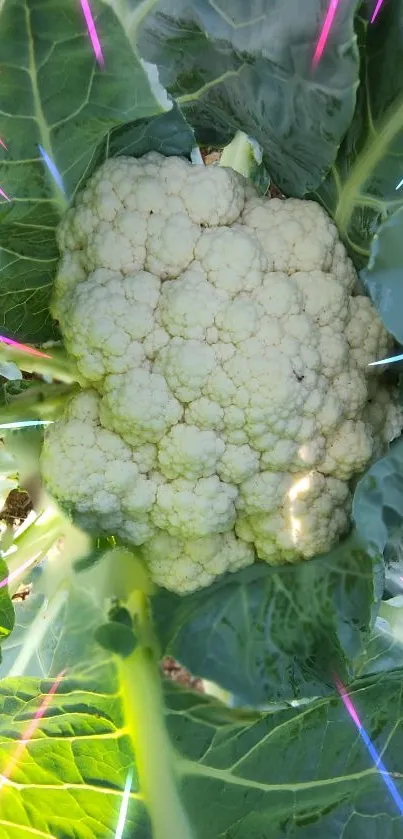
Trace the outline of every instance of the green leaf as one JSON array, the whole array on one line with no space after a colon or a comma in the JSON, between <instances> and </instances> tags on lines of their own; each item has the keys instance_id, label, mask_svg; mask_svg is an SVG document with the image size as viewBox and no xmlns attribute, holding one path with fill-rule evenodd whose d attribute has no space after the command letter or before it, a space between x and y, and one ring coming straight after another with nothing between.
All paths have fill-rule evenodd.
<instances>
[{"instance_id":1,"label":"green leaf","mask_svg":"<svg viewBox=\"0 0 403 839\"><path fill-rule=\"evenodd\" d=\"M358 91L355 114L341 146L336 162L324 183L315 194L334 218L358 269L363 267L368 259L372 237L380 222L403 204L403 190L397 192L396 188L403 175L403 86L401 73L395 71L403 63L403 0L385 3L375 25L371 26L366 18L364 6L358 24L361 59L361 84Z\"/></svg>"},{"instance_id":2,"label":"green leaf","mask_svg":"<svg viewBox=\"0 0 403 839\"><path fill-rule=\"evenodd\" d=\"M3 584L8 574L8 569L5 561L0 555L0 583L2 583L0 590L0 644L2 645L12 631L14 624L14 611L12 602L9 594L7 585Z\"/></svg>"},{"instance_id":3,"label":"green leaf","mask_svg":"<svg viewBox=\"0 0 403 839\"><path fill-rule=\"evenodd\" d=\"M395 839L399 813L341 702L335 696L316 701L303 708L249 715L227 711L190 694L184 694L171 690L168 695L168 728L181 759L183 798L193 824L198 826L197 839L226 838L231 839L276 839L280 837L346 839L368 839L369 835ZM354 691L352 697L360 716L401 792L400 750L403 744L401 725L402 707L400 675L388 675ZM184 716L187 724L184 737Z\"/></svg>"},{"instance_id":4,"label":"green leaf","mask_svg":"<svg viewBox=\"0 0 403 839\"><path fill-rule=\"evenodd\" d=\"M0 150L0 186L12 201L1 201L0 216L1 330L11 335L18 334L21 340L38 342L54 337L55 331L48 310L51 285L58 258L55 231L60 216L91 170L98 145L112 127L147 118L164 110L153 91L146 72L111 8L99 0L91 5L105 60L105 71L100 70L95 61L80 4L65 0L6 0L0 6L0 50L2 63L0 93L1 136L7 143L8 151ZM38 148L39 143L54 162L63 181L65 193L60 189L45 165Z\"/></svg>"},{"instance_id":5,"label":"green leaf","mask_svg":"<svg viewBox=\"0 0 403 839\"><path fill-rule=\"evenodd\" d=\"M398 210L378 228L377 233L373 239L367 269L362 272L364 282L388 332L392 334L399 343L403 343L403 324L402 320L403 304L403 285L402 276L403 254L403 207Z\"/></svg>"},{"instance_id":6,"label":"green leaf","mask_svg":"<svg viewBox=\"0 0 403 839\"><path fill-rule=\"evenodd\" d=\"M134 633L129 627L117 622L109 621L98 627L95 633L95 640L105 649L119 656L126 657L130 655L135 649L137 642Z\"/></svg>"},{"instance_id":7,"label":"green leaf","mask_svg":"<svg viewBox=\"0 0 403 839\"><path fill-rule=\"evenodd\" d=\"M12 632L2 644L2 661L0 665L0 679L10 676L15 677L26 676L43 678L55 675L62 669L62 664L55 673L52 664L53 658L57 645L57 640L62 629L66 603L66 593L60 593L53 601L51 606L43 593L34 591L24 600L14 602L15 614L15 624Z\"/></svg>"},{"instance_id":8,"label":"green leaf","mask_svg":"<svg viewBox=\"0 0 403 839\"><path fill-rule=\"evenodd\" d=\"M354 660L367 640L373 617L374 606L382 593L382 568L376 559L371 559L356 536L352 535L328 555L293 566L285 565L272 569L262 563L228 577L209 589L181 598L163 591L152 600L157 630L164 654L173 656L194 674L216 683L248 704L260 706L276 700L323 695L332 689L332 674L336 670L342 678L350 678Z\"/></svg>"},{"instance_id":9,"label":"green leaf","mask_svg":"<svg viewBox=\"0 0 403 839\"><path fill-rule=\"evenodd\" d=\"M193 130L186 121L179 108L175 104L171 110L150 119L128 124L120 128L114 129L109 133L105 141L102 153L105 157L113 157L124 155L139 157L150 151L155 151L166 156L178 155L189 157L196 142Z\"/></svg>"},{"instance_id":10,"label":"green leaf","mask_svg":"<svg viewBox=\"0 0 403 839\"><path fill-rule=\"evenodd\" d=\"M133 765L133 754L130 741L124 729L122 712L114 691L118 686L111 680L96 691L88 690L85 683L66 676L51 701L44 717L14 765L18 741L23 736L52 685L52 681L28 679L5 679L0 684L0 770L3 775L11 771L11 783L6 781L1 791L2 807L0 822L0 839L24 839L31 836L52 839L56 837L72 839L114 839L126 778ZM138 791L138 781L136 775L132 782L126 826L127 836L135 835L137 839L151 839L146 812Z\"/></svg>"},{"instance_id":11,"label":"green leaf","mask_svg":"<svg viewBox=\"0 0 403 839\"><path fill-rule=\"evenodd\" d=\"M200 695L165 684L166 719L184 806L193 828L191 839L278 839L282 836L309 839L325 836L331 839L366 839L370 836L396 839L400 815L352 722L337 695L317 700L302 708L248 713L230 709ZM86 691L83 684L67 677L60 685L45 715L11 775L12 782L3 786L0 839L24 839L29 836L104 839L113 839L126 778L134 762L114 681L104 682L101 690ZM400 674L386 674L364 682L352 692L352 701L401 794L401 766L403 709ZM8 679L0 683L0 772L4 770L15 752L17 736L21 738L52 682ZM124 835L136 839L151 839L151 832L135 772L130 795ZM177 836L175 823L167 821L164 839Z\"/></svg>"},{"instance_id":12,"label":"green leaf","mask_svg":"<svg viewBox=\"0 0 403 839\"><path fill-rule=\"evenodd\" d=\"M357 530L363 540L387 559L393 560L394 556L401 553L401 542L403 534L403 438L393 442L387 455L377 461L366 473L357 484L353 501L353 516Z\"/></svg>"},{"instance_id":13,"label":"green leaf","mask_svg":"<svg viewBox=\"0 0 403 839\"><path fill-rule=\"evenodd\" d=\"M318 184L335 158L339 144L352 118L358 81L358 54L353 27L355 0L341 5L325 54L316 70L312 70L312 60L327 6L326 0L306 0L298 6L298 14L292 15L288 5L280 0L221 0L218 4L212 0L158 0L149 0L139 6L134 0L110 1L120 9L129 35L135 20L142 18L140 26L135 24L135 37L144 58L158 66L162 82L181 107L195 131L201 146L225 146L238 128L254 137L263 148L267 167L274 183L288 195L301 195Z\"/></svg>"},{"instance_id":14,"label":"green leaf","mask_svg":"<svg viewBox=\"0 0 403 839\"><path fill-rule=\"evenodd\" d=\"M368 646L356 662L356 673L357 677L372 675L398 670L403 671L403 596L398 596L380 604L379 613Z\"/></svg>"},{"instance_id":15,"label":"green leaf","mask_svg":"<svg viewBox=\"0 0 403 839\"><path fill-rule=\"evenodd\" d=\"M327 835L329 839L367 839L372 823L383 839L395 839L395 820L399 817L390 797L352 722L336 694L300 707L270 708L263 712L231 709L198 693L185 691L166 681L164 685L165 714L159 720L149 713L153 696L140 685L138 697L142 706L140 728L152 756L164 736L164 716L170 743L164 739L166 755L153 765L147 799L160 801L160 823L165 829L152 839L183 839L179 818L185 813L192 829L187 839L279 839L280 836L310 839ZM0 839L24 839L32 835L53 839L114 839L126 780L133 773L124 835L133 839L151 839L151 828L138 779L124 680L108 654L94 643L93 631L102 616L92 586L73 586L48 631L43 634L43 646L36 651L41 677L13 676L0 681L0 773L3 779L1 789ZM351 699L400 790L403 704L400 672L365 678L354 688ZM164 798L160 773L162 759L168 760L172 771L171 784L178 782L180 811L173 811L170 798ZM68 668L33 731L33 719L61 669ZM148 659L138 666L131 690L136 691L138 679L145 678ZM31 635L39 630L39 613ZM24 737L28 740L22 749L18 741ZM52 636L45 647L45 634Z\"/></svg>"},{"instance_id":16,"label":"green leaf","mask_svg":"<svg viewBox=\"0 0 403 839\"><path fill-rule=\"evenodd\" d=\"M110 610L108 616L108 621L97 628L95 632L95 640L105 649L113 653L122 657L127 657L133 652L137 644L137 640L133 628L133 621L130 612L119 604L115 604Z\"/></svg>"},{"instance_id":17,"label":"green leaf","mask_svg":"<svg viewBox=\"0 0 403 839\"><path fill-rule=\"evenodd\" d=\"M87 672L88 668L93 671L95 680L100 679L104 665L109 673L110 666L106 661L105 653L94 641L94 635L97 628L105 619L105 612L96 602L92 593L87 587L79 584L81 577L68 588L63 584L49 597L42 584L43 569L36 567L29 577L34 589L24 601L15 602L15 626L12 633L3 644L3 659L0 669L0 679L7 676L18 678L27 676L42 679L54 678L63 669L67 667L70 673L78 673L90 683L91 679Z\"/></svg>"},{"instance_id":18,"label":"green leaf","mask_svg":"<svg viewBox=\"0 0 403 839\"><path fill-rule=\"evenodd\" d=\"M112 537L101 535L93 540L92 550L83 556L78 558L74 563L74 570L78 573L88 570L101 561L107 551L111 550L114 546L114 538Z\"/></svg>"}]
</instances>

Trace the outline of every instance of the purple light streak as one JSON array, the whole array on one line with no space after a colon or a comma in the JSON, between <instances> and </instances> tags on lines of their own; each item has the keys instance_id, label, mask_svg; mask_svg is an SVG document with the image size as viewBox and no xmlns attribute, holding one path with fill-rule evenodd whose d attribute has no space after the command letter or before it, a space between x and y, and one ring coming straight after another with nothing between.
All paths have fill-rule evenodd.
<instances>
[{"instance_id":1,"label":"purple light streak","mask_svg":"<svg viewBox=\"0 0 403 839\"><path fill-rule=\"evenodd\" d=\"M375 8L370 22L371 22L372 25L375 21L380 11L381 7L383 3L383 0L378 0L378 1Z\"/></svg>"},{"instance_id":2,"label":"purple light streak","mask_svg":"<svg viewBox=\"0 0 403 839\"><path fill-rule=\"evenodd\" d=\"M1 772L2 777L0 783L0 791L4 786L8 779L9 780L12 773L19 761L28 743L33 736L37 728L61 682L67 670L66 668L59 673L49 691L45 696L38 710L28 726L17 746L14 753L2 774Z\"/></svg>"},{"instance_id":3,"label":"purple light streak","mask_svg":"<svg viewBox=\"0 0 403 839\"><path fill-rule=\"evenodd\" d=\"M0 188L0 194L3 198L9 202L11 202L11 200L9 196Z\"/></svg>"},{"instance_id":4,"label":"purple light streak","mask_svg":"<svg viewBox=\"0 0 403 839\"><path fill-rule=\"evenodd\" d=\"M340 0L330 0L329 6L318 41L316 47L312 63L313 67L317 66L321 58L325 48L336 13Z\"/></svg>"},{"instance_id":5,"label":"purple light streak","mask_svg":"<svg viewBox=\"0 0 403 839\"><path fill-rule=\"evenodd\" d=\"M92 14L88 0L80 0L88 31L90 39L91 40L96 59L101 66L104 66L104 59L99 39L97 33L94 20Z\"/></svg>"},{"instance_id":6,"label":"purple light streak","mask_svg":"<svg viewBox=\"0 0 403 839\"><path fill-rule=\"evenodd\" d=\"M368 734L364 728L360 720L357 712L350 698L347 693L346 688L336 675L334 679L335 684L343 703L354 722L363 741L370 755L399 811L403 816L403 799L379 755Z\"/></svg>"},{"instance_id":7,"label":"purple light streak","mask_svg":"<svg viewBox=\"0 0 403 839\"><path fill-rule=\"evenodd\" d=\"M35 562L37 558L41 554L37 554L32 558L31 558L24 563L0 581L0 589L7 585L14 579L20 575L30 566Z\"/></svg>"},{"instance_id":8,"label":"purple light streak","mask_svg":"<svg viewBox=\"0 0 403 839\"><path fill-rule=\"evenodd\" d=\"M32 355L39 356L45 358L52 358L52 355L47 354L28 346L29 345L22 344L14 340L1 335L0 336L0 343L2 342L11 346L16 349L27 353Z\"/></svg>"}]
</instances>

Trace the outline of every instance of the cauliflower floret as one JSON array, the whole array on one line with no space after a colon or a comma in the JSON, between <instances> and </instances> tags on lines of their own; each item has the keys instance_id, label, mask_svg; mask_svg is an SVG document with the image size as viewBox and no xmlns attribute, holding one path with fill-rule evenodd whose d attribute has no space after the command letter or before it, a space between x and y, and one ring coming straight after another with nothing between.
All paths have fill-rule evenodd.
<instances>
[{"instance_id":1,"label":"cauliflower floret","mask_svg":"<svg viewBox=\"0 0 403 839\"><path fill-rule=\"evenodd\" d=\"M143 552L144 558L151 572L154 581L159 585L183 594L187 594L211 584L219 574L236 571L251 564L255 561L255 554L252 546L239 539L233 533L217 534L202 538L190 540L178 539L160 530L156 535L151 538Z\"/></svg>"},{"instance_id":2,"label":"cauliflower floret","mask_svg":"<svg viewBox=\"0 0 403 839\"><path fill-rule=\"evenodd\" d=\"M374 450L374 440L372 428L363 421L354 421L350 419L342 423L332 437L323 461L318 467L323 473L332 475L343 480L348 480L354 473L359 474L370 461Z\"/></svg>"},{"instance_id":3,"label":"cauliflower floret","mask_svg":"<svg viewBox=\"0 0 403 839\"><path fill-rule=\"evenodd\" d=\"M172 392L181 402L187 403L199 397L202 393L203 387L207 382L216 365L214 350L202 342L194 340L186 341L180 338L173 338L169 345L161 350L156 360L155 369L162 373Z\"/></svg>"},{"instance_id":4,"label":"cauliflower floret","mask_svg":"<svg viewBox=\"0 0 403 839\"><path fill-rule=\"evenodd\" d=\"M349 319L344 332L350 348L350 354L359 369L367 369L371 362L378 361L388 357L392 349L393 339L386 331L380 318L374 312L373 306L369 298L362 296L358 296L349 298Z\"/></svg>"},{"instance_id":5,"label":"cauliflower floret","mask_svg":"<svg viewBox=\"0 0 403 839\"><path fill-rule=\"evenodd\" d=\"M41 471L49 493L73 516L78 525L89 532L102 533L112 531L124 538L128 527L140 528L145 540L151 537L155 530L149 515L158 488L154 481L141 475L138 463L139 457L118 435L101 427L99 421L99 397L95 391L82 391L68 403L64 416L55 424L46 429L41 459ZM64 462L64 469L59 467Z\"/></svg>"},{"instance_id":6,"label":"cauliflower floret","mask_svg":"<svg viewBox=\"0 0 403 839\"><path fill-rule=\"evenodd\" d=\"M196 538L208 535L212 533L219 533L231 530L235 522L235 510L234 501L237 495L237 491L234 487L219 480L217 475L192 481L181 478L159 486L152 516L154 524L161 529L175 536L189 538Z\"/></svg>"},{"instance_id":7,"label":"cauliflower floret","mask_svg":"<svg viewBox=\"0 0 403 839\"><path fill-rule=\"evenodd\" d=\"M64 332L65 346L75 358L80 372L94 384L103 379L106 374L124 372L133 368L144 366L145 360L145 353L142 341L154 328L154 310L158 302L161 282L153 275L142 271L133 276L124 276L119 272L99 269L89 275L86 282L77 284L63 304L63 317L66 324Z\"/></svg>"},{"instance_id":8,"label":"cauliflower floret","mask_svg":"<svg viewBox=\"0 0 403 839\"><path fill-rule=\"evenodd\" d=\"M163 326L171 336L176 336L188 339L205 340L209 331L215 326L215 319L219 311L228 305L229 299L227 295L213 288L197 265L192 265L176 280L163 283L159 308L160 319Z\"/></svg>"},{"instance_id":9,"label":"cauliflower floret","mask_svg":"<svg viewBox=\"0 0 403 839\"><path fill-rule=\"evenodd\" d=\"M46 488L86 529L112 533L140 547L155 582L182 594L210 584L218 575L261 559L273 565L307 559L330 549L349 527L351 508L350 482L403 428L403 411L392 386L378 384L381 367L369 368L368 363L388 355L391 343L370 300L358 294L356 274L333 224L322 207L311 201L262 198L240 175L221 167L192 166L188 161L151 153L137 160L124 157L106 162L91 179L60 225L58 239L62 254L52 309L82 378L96 388L71 399L61 419L46 431L42 462Z\"/></svg>"},{"instance_id":10,"label":"cauliflower floret","mask_svg":"<svg viewBox=\"0 0 403 839\"><path fill-rule=\"evenodd\" d=\"M333 274L345 291L351 292L356 281L356 276L352 264L339 240L337 228L321 206L314 202L291 198L286 200L275 198L269 201L254 198L246 203L241 218L243 224L254 230L269 259L272 260L274 270L283 271L291 275L298 271L309 272L317 270Z\"/></svg>"},{"instance_id":11,"label":"cauliflower floret","mask_svg":"<svg viewBox=\"0 0 403 839\"><path fill-rule=\"evenodd\" d=\"M152 215L148 223L148 234L146 246L146 256L145 265L146 269L164 279L176 277L189 266L193 259L195 247L200 234L200 228L190 220L188 216L183 213L176 213L168 218L164 216Z\"/></svg>"},{"instance_id":12,"label":"cauliflower floret","mask_svg":"<svg viewBox=\"0 0 403 839\"><path fill-rule=\"evenodd\" d=\"M314 556L326 551L345 533L349 526L349 513L351 502L348 486L340 480L328 478L316 471L300 476L295 476L294 482L287 484L286 502L280 512L264 496L264 490L259 496L259 483L255 479L251 504L248 499L247 488L243 486L244 511L251 513L238 519L236 530L238 537L253 541L258 556L270 564L278 564L279 555L285 561L296 562L295 544L303 557ZM281 481L281 476L276 476L271 483L266 477L260 488L261 491L267 486L270 493L275 485Z\"/></svg>"},{"instance_id":13,"label":"cauliflower floret","mask_svg":"<svg viewBox=\"0 0 403 839\"><path fill-rule=\"evenodd\" d=\"M245 180L230 168L191 166L188 170L188 175L180 188L180 194L190 218L197 224L209 226L232 224L239 216L244 206L245 194Z\"/></svg>"},{"instance_id":14,"label":"cauliflower floret","mask_svg":"<svg viewBox=\"0 0 403 839\"><path fill-rule=\"evenodd\" d=\"M183 477L190 480L213 475L217 470L217 465L225 449L225 444L212 430L200 429L196 426L181 424L174 427L160 442L158 453L159 468L166 477L170 479Z\"/></svg>"},{"instance_id":15,"label":"cauliflower floret","mask_svg":"<svg viewBox=\"0 0 403 839\"><path fill-rule=\"evenodd\" d=\"M217 472L221 480L233 484L242 484L245 480L258 472L259 468L259 454L248 445L240 445L228 444L226 447L217 467Z\"/></svg>"},{"instance_id":16,"label":"cauliflower floret","mask_svg":"<svg viewBox=\"0 0 403 839\"><path fill-rule=\"evenodd\" d=\"M368 394L368 400L363 413L363 418L366 423L372 430L374 437L374 447L372 459L379 458L384 454L385 446L400 435L403 425L403 409L400 403L400 396L398 387L387 387L379 384L375 377L371 377L369 381Z\"/></svg>"},{"instance_id":17,"label":"cauliflower floret","mask_svg":"<svg viewBox=\"0 0 403 839\"><path fill-rule=\"evenodd\" d=\"M130 373L123 375L112 375L107 377L104 383L103 396L100 407L100 419L102 424L120 434L124 440L135 446L145 443L154 443L159 441L170 427L176 424L181 418L183 409L178 400L173 397L168 388L163 376L145 369L133 369Z\"/></svg>"},{"instance_id":18,"label":"cauliflower floret","mask_svg":"<svg viewBox=\"0 0 403 839\"><path fill-rule=\"evenodd\" d=\"M241 291L250 291L261 286L264 272L271 269L272 265L256 238L240 225L234 225L234 227L212 228L204 230L195 248L195 259L199 261L206 273L210 283L229 294L233 295Z\"/></svg>"}]
</instances>

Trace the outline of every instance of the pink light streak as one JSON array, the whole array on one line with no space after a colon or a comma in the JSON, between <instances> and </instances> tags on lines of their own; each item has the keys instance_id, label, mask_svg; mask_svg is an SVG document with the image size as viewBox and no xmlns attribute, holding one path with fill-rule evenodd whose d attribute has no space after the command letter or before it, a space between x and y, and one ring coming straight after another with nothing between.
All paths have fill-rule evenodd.
<instances>
[{"instance_id":1,"label":"pink light streak","mask_svg":"<svg viewBox=\"0 0 403 839\"><path fill-rule=\"evenodd\" d=\"M381 7L383 3L383 0L378 0L378 1L375 8L370 22L371 22L372 25L375 21L380 11Z\"/></svg>"},{"instance_id":2,"label":"pink light streak","mask_svg":"<svg viewBox=\"0 0 403 839\"><path fill-rule=\"evenodd\" d=\"M94 20L92 14L88 0L80 0L88 31L89 35L97 61L102 67L104 64L104 59L99 39L97 33Z\"/></svg>"},{"instance_id":3,"label":"pink light streak","mask_svg":"<svg viewBox=\"0 0 403 839\"><path fill-rule=\"evenodd\" d=\"M8 779L9 780L12 773L19 761L27 745L32 738L39 725L39 724L51 702L53 696L56 692L67 670L66 668L59 673L49 691L45 696L38 710L26 729L21 740L19 741L14 753L11 758L4 771L1 773L2 777L0 781L0 791L4 786Z\"/></svg>"},{"instance_id":4,"label":"pink light streak","mask_svg":"<svg viewBox=\"0 0 403 839\"><path fill-rule=\"evenodd\" d=\"M336 687L345 706L348 712L352 718L356 725L358 729L362 729L362 724L350 698L343 683L336 676L334 679Z\"/></svg>"},{"instance_id":5,"label":"pink light streak","mask_svg":"<svg viewBox=\"0 0 403 839\"><path fill-rule=\"evenodd\" d=\"M323 54L336 13L340 0L330 0L329 6L318 41L316 47L312 63L313 67L317 66Z\"/></svg>"},{"instance_id":6,"label":"pink light streak","mask_svg":"<svg viewBox=\"0 0 403 839\"><path fill-rule=\"evenodd\" d=\"M0 195L4 198L9 202L11 202L11 200L9 196L0 188Z\"/></svg>"},{"instance_id":7,"label":"pink light streak","mask_svg":"<svg viewBox=\"0 0 403 839\"><path fill-rule=\"evenodd\" d=\"M31 558L24 563L0 581L0 589L4 587L17 577L21 575L30 565L32 565L41 554L37 554L32 558Z\"/></svg>"},{"instance_id":8,"label":"pink light streak","mask_svg":"<svg viewBox=\"0 0 403 839\"><path fill-rule=\"evenodd\" d=\"M7 152L8 150L8 148L2 139L0 137L0 144Z\"/></svg>"},{"instance_id":9,"label":"pink light streak","mask_svg":"<svg viewBox=\"0 0 403 839\"><path fill-rule=\"evenodd\" d=\"M50 355L42 352L36 349L1 335L0 336L0 341L11 346L16 349L29 354L42 357L51 359L53 357Z\"/></svg>"},{"instance_id":10,"label":"pink light streak","mask_svg":"<svg viewBox=\"0 0 403 839\"><path fill-rule=\"evenodd\" d=\"M360 721L358 714L344 686L337 676L334 676L334 681L341 698L347 710L357 727L360 736L380 776L385 784L401 815L403 816L403 798L398 789L375 747L369 735Z\"/></svg>"}]
</instances>

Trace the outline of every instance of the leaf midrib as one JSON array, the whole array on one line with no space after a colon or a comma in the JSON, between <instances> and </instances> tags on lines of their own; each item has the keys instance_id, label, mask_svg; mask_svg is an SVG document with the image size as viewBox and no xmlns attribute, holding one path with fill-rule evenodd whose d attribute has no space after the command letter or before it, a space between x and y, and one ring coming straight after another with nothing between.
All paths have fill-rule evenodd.
<instances>
[{"instance_id":1,"label":"leaf midrib","mask_svg":"<svg viewBox=\"0 0 403 839\"><path fill-rule=\"evenodd\" d=\"M28 46L28 52L29 60L28 71L32 86L34 109L34 117L38 127L41 140L41 144L52 160L55 160L50 134L43 110L39 89L35 62L34 43L31 21L31 13L25 0L24 4ZM61 213L65 211L69 206L67 200L61 191L57 186L53 178L50 178L50 185L53 202L57 205Z\"/></svg>"},{"instance_id":2,"label":"leaf midrib","mask_svg":"<svg viewBox=\"0 0 403 839\"><path fill-rule=\"evenodd\" d=\"M347 234L348 226L362 186L367 182L377 165L386 154L388 148L396 136L403 128L403 97L398 106L394 102L387 111L381 127L375 137L366 143L362 151L358 156L349 176L341 190L334 217L339 230L343 235Z\"/></svg>"}]
</instances>

